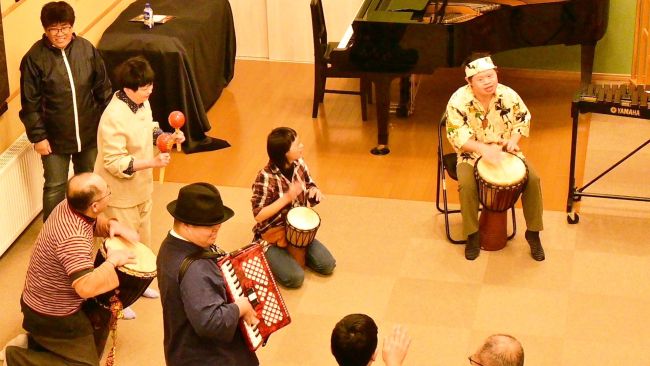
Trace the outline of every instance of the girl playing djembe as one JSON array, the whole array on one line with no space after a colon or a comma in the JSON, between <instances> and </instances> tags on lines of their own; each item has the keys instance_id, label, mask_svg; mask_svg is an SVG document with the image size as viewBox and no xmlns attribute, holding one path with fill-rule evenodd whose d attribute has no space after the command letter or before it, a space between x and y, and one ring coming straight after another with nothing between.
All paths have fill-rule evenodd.
<instances>
[{"instance_id":1,"label":"girl playing djembe","mask_svg":"<svg viewBox=\"0 0 650 366\"><path fill-rule=\"evenodd\" d=\"M270 132L267 139L268 164L259 171L252 187L253 193L251 200L254 218L257 222L253 230L257 239L262 238L271 244L265 254L276 280L285 287L297 288L302 285L304 278L304 269L295 258L304 255L305 266L322 275L328 275L333 272L336 262L329 250L316 238L305 248L297 248L288 243L285 230L287 212L293 207L314 205L320 202L323 196L310 175L306 164L302 158L303 146L295 130L287 127L279 127Z\"/></svg>"}]
</instances>

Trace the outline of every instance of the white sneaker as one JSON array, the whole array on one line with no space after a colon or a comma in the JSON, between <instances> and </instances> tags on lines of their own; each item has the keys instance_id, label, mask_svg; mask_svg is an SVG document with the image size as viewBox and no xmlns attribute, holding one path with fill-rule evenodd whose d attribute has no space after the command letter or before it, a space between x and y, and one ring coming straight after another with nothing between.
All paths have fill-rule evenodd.
<instances>
[{"instance_id":1,"label":"white sneaker","mask_svg":"<svg viewBox=\"0 0 650 366\"><path fill-rule=\"evenodd\" d=\"M122 309L122 315L123 315L122 319L125 320L131 320L136 318L136 314L134 310L133 310L129 307Z\"/></svg>"},{"instance_id":2,"label":"white sneaker","mask_svg":"<svg viewBox=\"0 0 650 366\"><path fill-rule=\"evenodd\" d=\"M142 295L143 297L155 299L160 297L160 295L158 291L150 287L151 288L147 288Z\"/></svg>"},{"instance_id":3,"label":"white sneaker","mask_svg":"<svg viewBox=\"0 0 650 366\"><path fill-rule=\"evenodd\" d=\"M6 347L11 346L15 346L23 348L27 348L28 346L28 338L27 334L22 333L24 334L20 334L8 342L7 343L4 348L0 351L0 361L4 361L5 359L5 351Z\"/></svg>"}]
</instances>

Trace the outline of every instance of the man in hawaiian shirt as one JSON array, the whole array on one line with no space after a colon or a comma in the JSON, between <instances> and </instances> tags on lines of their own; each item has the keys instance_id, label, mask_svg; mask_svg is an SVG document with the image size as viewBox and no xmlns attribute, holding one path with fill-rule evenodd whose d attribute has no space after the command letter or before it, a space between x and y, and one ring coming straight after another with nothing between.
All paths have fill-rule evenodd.
<instances>
[{"instance_id":1,"label":"man in hawaiian shirt","mask_svg":"<svg viewBox=\"0 0 650 366\"><path fill-rule=\"evenodd\" d=\"M458 89L450 98L446 110L447 137L458 154L457 172L464 234L468 236L465 251L466 260L475 260L480 254L478 211L479 204L477 184L473 171L476 160L481 157L489 163L498 164L501 158L501 150L513 153L524 159L517 142L524 136L528 136L531 116L526 106L518 94L507 86L499 84L495 65L489 55L475 55L464 66L467 84ZM539 233L543 228L542 214L543 210L540 179L528 162L528 180L522 195L522 204L527 228L525 237L530 246L532 258L540 262L546 258L540 240Z\"/></svg>"}]
</instances>

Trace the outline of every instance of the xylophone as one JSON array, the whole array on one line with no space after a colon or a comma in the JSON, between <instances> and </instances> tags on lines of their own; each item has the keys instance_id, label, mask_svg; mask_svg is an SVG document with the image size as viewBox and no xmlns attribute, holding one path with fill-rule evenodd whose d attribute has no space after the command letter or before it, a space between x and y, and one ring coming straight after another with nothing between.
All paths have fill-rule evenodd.
<instances>
[{"instance_id":1,"label":"xylophone","mask_svg":"<svg viewBox=\"0 0 650 366\"><path fill-rule=\"evenodd\" d=\"M574 202L580 201L581 197L589 197L650 202L650 197L645 197L607 194L601 193L590 193L584 192L587 188L644 147L650 143L649 139L582 187L577 187L575 183L575 168L577 137L579 118L580 113L595 113L644 119L650 120L650 109L648 103L650 96L650 87L641 85L636 86L628 84L620 85L584 85L574 97L571 109L571 115L573 120L569 182L569 189L567 201L567 221L571 224L579 223L579 217L574 208Z\"/></svg>"},{"instance_id":2,"label":"xylophone","mask_svg":"<svg viewBox=\"0 0 650 366\"><path fill-rule=\"evenodd\" d=\"M638 118L650 119L650 110L648 107L648 100L650 96L650 87L645 87L642 85L634 86L629 84L621 85L593 85L591 84L583 87L579 93L575 95L572 105L572 117L576 117L580 113L596 113Z\"/></svg>"}]
</instances>

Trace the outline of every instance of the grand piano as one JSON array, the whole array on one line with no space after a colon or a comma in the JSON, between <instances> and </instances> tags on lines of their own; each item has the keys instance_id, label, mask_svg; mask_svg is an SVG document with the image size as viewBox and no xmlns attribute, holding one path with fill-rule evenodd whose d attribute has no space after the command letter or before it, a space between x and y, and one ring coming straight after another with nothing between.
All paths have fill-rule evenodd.
<instances>
[{"instance_id":1,"label":"grand piano","mask_svg":"<svg viewBox=\"0 0 650 366\"><path fill-rule=\"evenodd\" d=\"M591 80L595 47L606 31L608 18L609 0L472 0L468 1L398 0L365 0L348 30L336 49L330 55L330 62L342 69L361 73L375 84L378 136L378 145L370 151L376 155L388 154L388 123L390 103L389 93L391 81L396 78L404 78L412 74L432 74L437 67L457 67L474 52L487 52L494 53L514 49L558 44L581 45L581 83L588 84Z\"/></svg>"}]
</instances>

